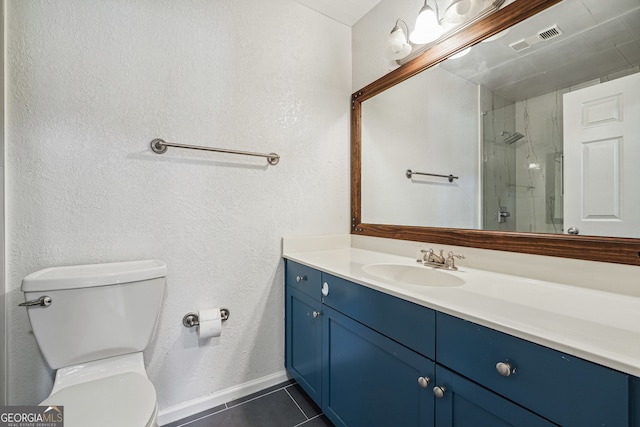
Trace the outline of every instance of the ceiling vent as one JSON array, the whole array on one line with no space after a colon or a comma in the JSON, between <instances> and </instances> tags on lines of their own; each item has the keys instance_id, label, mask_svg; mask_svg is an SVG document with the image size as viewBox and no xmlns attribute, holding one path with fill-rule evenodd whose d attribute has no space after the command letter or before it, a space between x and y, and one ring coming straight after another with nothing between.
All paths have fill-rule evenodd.
<instances>
[{"instance_id":1,"label":"ceiling vent","mask_svg":"<svg viewBox=\"0 0 640 427\"><path fill-rule=\"evenodd\" d=\"M516 42L509 45L515 52L520 52L528 48L541 42L550 40L559 36L563 34L559 27L554 26L541 31L536 34Z\"/></svg>"},{"instance_id":2,"label":"ceiling vent","mask_svg":"<svg viewBox=\"0 0 640 427\"><path fill-rule=\"evenodd\" d=\"M541 39L546 41L559 36L563 34L561 30L556 26L554 26L550 28L545 30L538 33L538 37Z\"/></svg>"}]
</instances>

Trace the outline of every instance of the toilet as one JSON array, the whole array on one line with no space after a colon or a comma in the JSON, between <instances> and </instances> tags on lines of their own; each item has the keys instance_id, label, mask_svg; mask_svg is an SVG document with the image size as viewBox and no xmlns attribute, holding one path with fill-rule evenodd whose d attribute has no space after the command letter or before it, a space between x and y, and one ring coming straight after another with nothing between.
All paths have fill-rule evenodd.
<instances>
[{"instance_id":1,"label":"toilet","mask_svg":"<svg viewBox=\"0 0 640 427\"><path fill-rule=\"evenodd\" d=\"M39 405L64 406L64 427L146 427L157 426L156 392L146 373L142 352L152 339L162 302L167 264L158 260L139 261L46 268L24 277L22 284L28 315L40 351L50 367L56 371L52 393Z\"/></svg>"}]
</instances>

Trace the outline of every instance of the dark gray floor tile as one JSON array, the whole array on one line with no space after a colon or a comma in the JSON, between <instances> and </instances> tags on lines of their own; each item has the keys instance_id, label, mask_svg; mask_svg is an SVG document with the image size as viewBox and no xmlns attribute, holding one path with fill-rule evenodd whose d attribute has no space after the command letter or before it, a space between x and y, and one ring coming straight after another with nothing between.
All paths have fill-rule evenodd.
<instances>
[{"instance_id":1,"label":"dark gray floor tile","mask_svg":"<svg viewBox=\"0 0 640 427\"><path fill-rule=\"evenodd\" d=\"M334 427L334 424L324 415L320 415L305 422L299 425L298 427Z\"/></svg>"},{"instance_id":2,"label":"dark gray floor tile","mask_svg":"<svg viewBox=\"0 0 640 427\"><path fill-rule=\"evenodd\" d=\"M303 390L298 384L294 384L287 387L286 390L296 402L300 408L308 418L312 418L317 415L321 414L321 410L313 401Z\"/></svg>"},{"instance_id":3,"label":"dark gray floor tile","mask_svg":"<svg viewBox=\"0 0 640 427\"><path fill-rule=\"evenodd\" d=\"M207 410L198 413L169 424L164 425L163 427L176 427L181 426L187 423L192 421L215 413L226 409L226 406L223 404ZM192 426L189 423L188 426Z\"/></svg>"},{"instance_id":4,"label":"dark gray floor tile","mask_svg":"<svg viewBox=\"0 0 640 427\"><path fill-rule=\"evenodd\" d=\"M227 406L230 407L234 406L240 403L246 402L255 398L261 396L270 392L276 390L283 388L295 382L294 380L288 380L286 381L268 388L257 392L247 396L228 402L227 401Z\"/></svg>"},{"instance_id":5,"label":"dark gray floor tile","mask_svg":"<svg viewBox=\"0 0 640 427\"><path fill-rule=\"evenodd\" d=\"M292 427L304 422L306 418L303 413L299 410L296 404L284 390L279 390L245 403L230 408L219 413L194 422L187 427L212 427L216 426L235 427Z\"/></svg>"}]
</instances>

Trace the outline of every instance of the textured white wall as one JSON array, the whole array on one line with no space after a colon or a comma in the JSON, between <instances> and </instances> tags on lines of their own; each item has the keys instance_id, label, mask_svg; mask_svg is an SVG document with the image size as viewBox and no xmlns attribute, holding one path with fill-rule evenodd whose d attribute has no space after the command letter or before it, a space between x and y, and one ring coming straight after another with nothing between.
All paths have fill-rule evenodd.
<instances>
[{"instance_id":1,"label":"textured white wall","mask_svg":"<svg viewBox=\"0 0 640 427\"><path fill-rule=\"evenodd\" d=\"M169 273L157 338L145 355L151 380L156 385L160 410L283 370L283 269L280 257L280 239L283 235L341 233L349 228L349 97L351 89L350 29L290 0L184 0L108 0L8 1L7 64L8 68L7 205L9 341L8 364L9 404L33 404L47 396L53 376L41 359L24 309L15 306L23 299L19 286L24 275L47 266L155 258L167 262ZM195 334L181 325L182 316L190 310L219 304L232 310L221 338L199 344ZM149 141L157 136L172 141L281 154L280 164L267 167L263 159L171 149L161 157L149 150Z\"/></svg>"}]
</instances>

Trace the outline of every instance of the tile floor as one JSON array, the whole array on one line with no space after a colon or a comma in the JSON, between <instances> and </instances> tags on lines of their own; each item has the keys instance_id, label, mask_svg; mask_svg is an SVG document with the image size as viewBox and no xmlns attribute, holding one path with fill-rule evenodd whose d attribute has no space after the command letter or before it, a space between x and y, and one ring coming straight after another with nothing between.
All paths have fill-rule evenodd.
<instances>
[{"instance_id":1,"label":"tile floor","mask_svg":"<svg viewBox=\"0 0 640 427\"><path fill-rule=\"evenodd\" d=\"M317 406L296 383L290 381L269 388L248 396L227 403L211 409L164 426L165 427L211 427L215 426L236 427L333 427L333 425Z\"/></svg>"}]
</instances>

